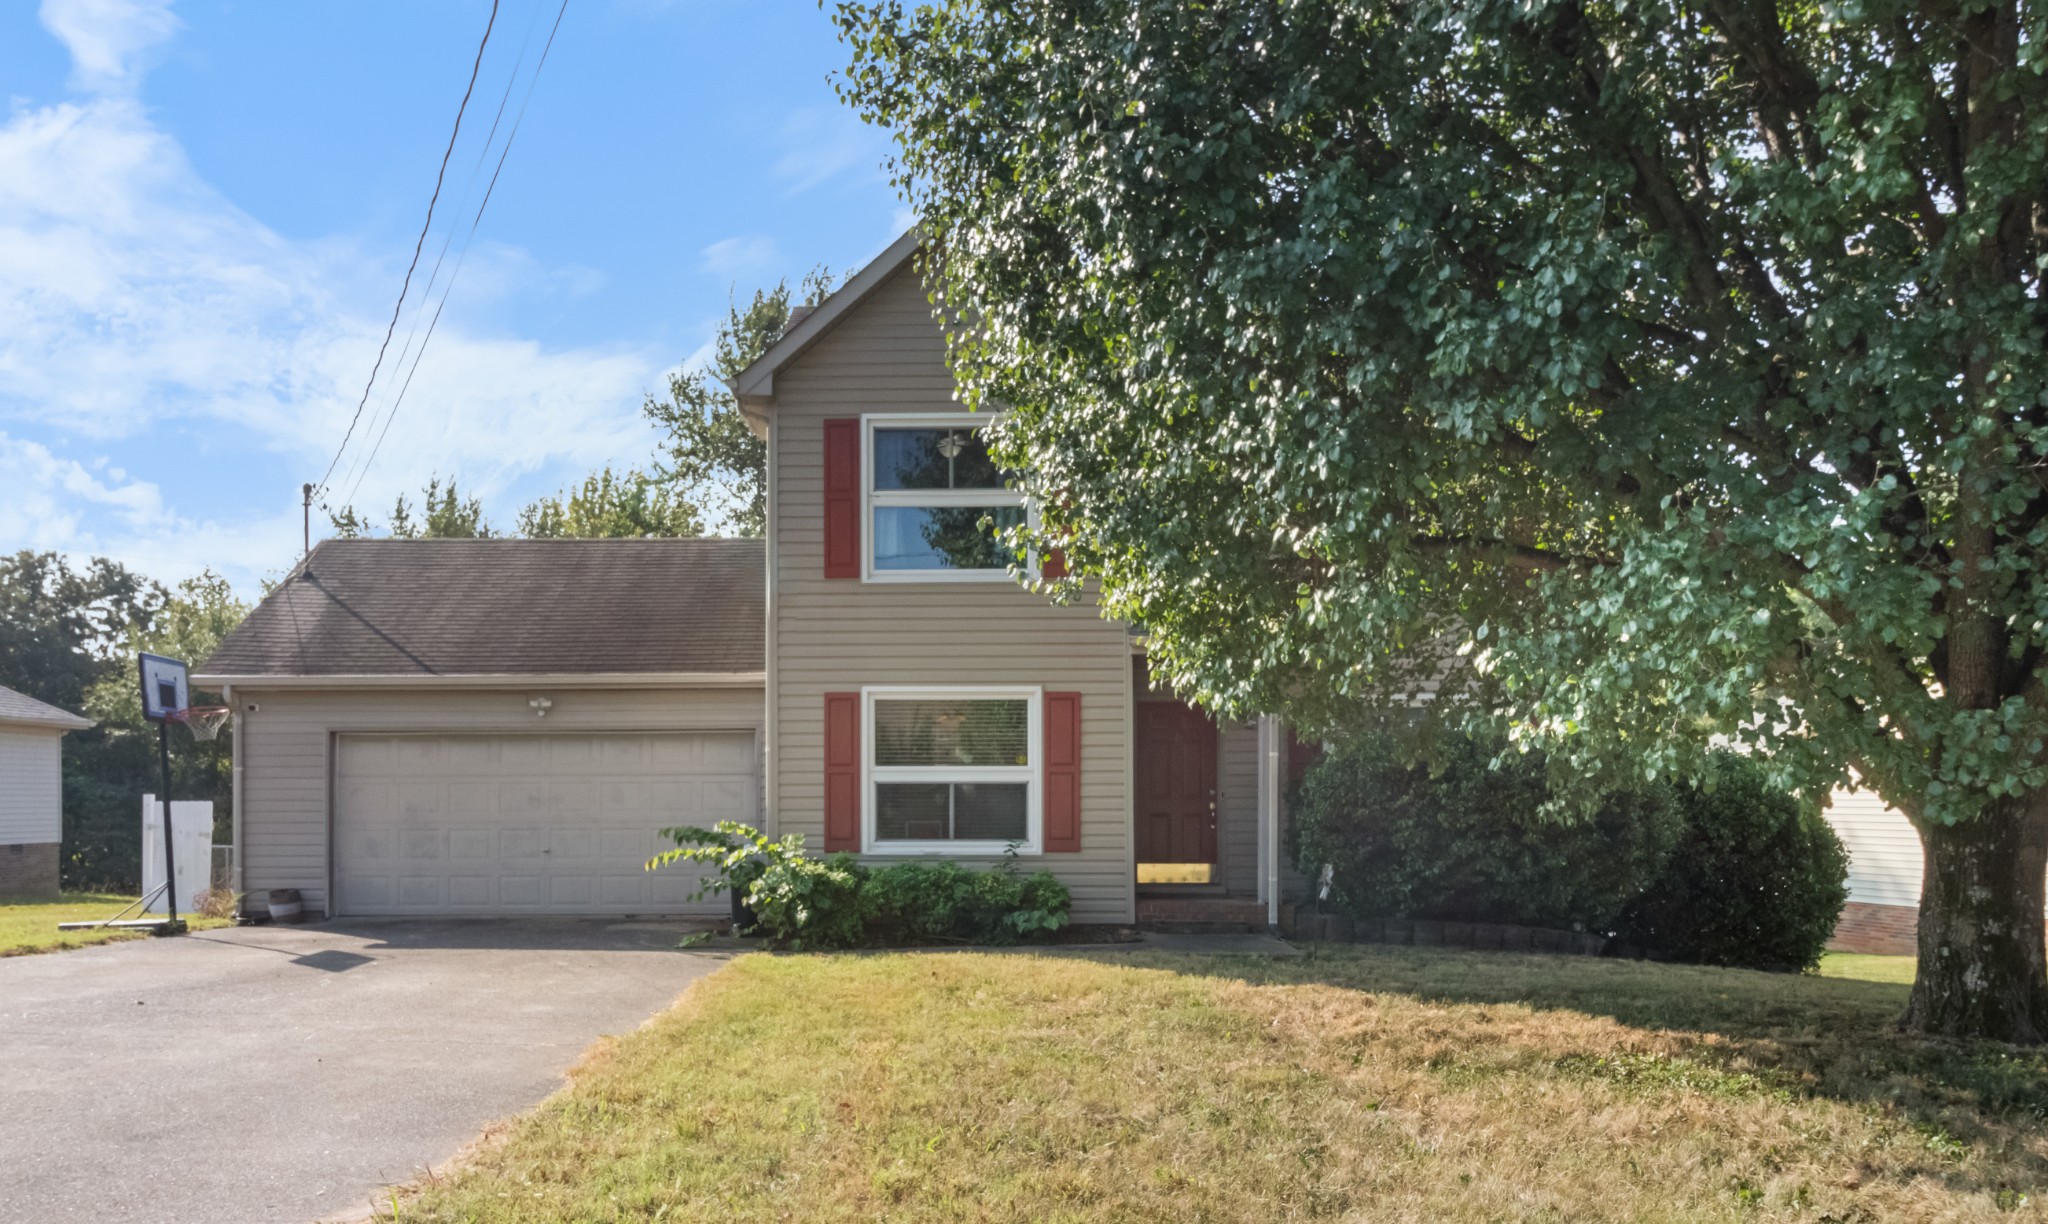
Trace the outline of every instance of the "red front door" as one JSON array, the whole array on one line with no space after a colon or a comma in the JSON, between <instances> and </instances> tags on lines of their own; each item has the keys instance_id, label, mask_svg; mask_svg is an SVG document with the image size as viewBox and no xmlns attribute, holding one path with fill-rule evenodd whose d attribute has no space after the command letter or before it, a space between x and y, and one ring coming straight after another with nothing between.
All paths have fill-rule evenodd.
<instances>
[{"instance_id":1,"label":"red front door","mask_svg":"<svg viewBox=\"0 0 2048 1224\"><path fill-rule=\"evenodd\" d=\"M1136 739L1137 861L1141 863L1217 863L1217 729L1209 717L1198 709L1176 702L1147 701L1136 703Z\"/></svg>"}]
</instances>

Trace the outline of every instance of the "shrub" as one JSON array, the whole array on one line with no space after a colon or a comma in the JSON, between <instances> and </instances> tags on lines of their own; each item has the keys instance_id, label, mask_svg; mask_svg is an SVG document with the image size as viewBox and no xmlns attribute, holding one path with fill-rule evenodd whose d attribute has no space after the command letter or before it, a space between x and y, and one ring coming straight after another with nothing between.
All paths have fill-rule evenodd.
<instances>
[{"instance_id":1,"label":"shrub","mask_svg":"<svg viewBox=\"0 0 2048 1224\"><path fill-rule=\"evenodd\" d=\"M1815 806L1774 788L1756 762L1732 753L1716 758L1709 786L1680 791L1676 802L1684 820L1678 844L1663 870L1623 916L1616 930L1620 938L1676 960L1774 970L1801 970L1816 966L1846 901L1847 853Z\"/></svg>"},{"instance_id":2,"label":"shrub","mask_svg":"<svg viewBox=\"0 0 2048 1224\"><path fill-rule=\"evenodd\" d=\"M1047 935L1067 925L1071 897L1066 887L1047 870L1022 874L1013 852L994 870L971 870L946 861L906 863L870 870L845 853L817 859L805 855L800 833L773 840L748 825L722 821L711 830L684 826L660 831L679 845L647 862L649 871L684 860L710 869L691 900L728 890L737 891L756 917L753 929L779 946L795 949L871 946L879 944L962 943L1007 944Z\"/></svg>"},{"instance_id":3,"label":"shrub","mask_svg":"<svg viewBox=\"0 0 2048 1224\"><path fill-rule=\"evenodd\" d=\"M710 868L690 899L699 900L718 892L738 892L756 917L753 929L780 946L795 949L852 947L863 942L858 899L864 869L850 855L838 854L819 860L806 855L801 833L772 840L755 828L738 822L720 821L711 830L690 826L662 829L660 834L677 842L677 848L652 857L645 866L651 871L685 860Z\"/></svg>"},{"instance_id":4,"label":"shrub","mask_svg":"<svg viewBox=\"0 0 2048 1224\"><path fill-rule=\"evenodd\" d=\"M1547 795L1542 758L1501 753L1501 745L1456 736L1446 742L1440 773L1406 763L1391 738L1372 737L1341 747L1311 769L1303 783L1295 819L1298 864L1313 877L1326 862L1333 867L1333 905L1356 917L1402 916L1604 930L1657 874L1677 836L1677 819L1665 790L1614 793L1590 818L1567 822L1538 813Z\"/></svg>"},{"instance_id":5,"label":"shrub","mask_svg":"<svg viewBox=\"0 0 2048 1224\"><path fill-rule=\"evenodd\" d=\"M1046 870L1024 875L1012 854L995 870L972 870L951 862L905 863L871 871L862 885L861 910L868 941L882 945L937 943L1009 944L1062 929L1068 922L1069 890Z\"/></svg>"}]
</instances>

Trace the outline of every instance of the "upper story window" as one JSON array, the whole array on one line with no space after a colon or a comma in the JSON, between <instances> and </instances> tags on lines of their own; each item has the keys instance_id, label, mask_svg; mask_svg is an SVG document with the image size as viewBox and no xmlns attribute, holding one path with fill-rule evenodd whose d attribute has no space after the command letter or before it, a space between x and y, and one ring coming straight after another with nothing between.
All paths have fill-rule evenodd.
<instances>
[{"instance_id":1,"label":"upper story window","mask_svg":"<svg viewBox=\"0 0 2048 1224\"><path fill-rule=\"evenodd\" d=\"M988 417L870 417L865 422L868 576L874 580L942 580L1004 578L1009 565L1023 561L999 536L1003 530L1025 523L1028 511L1023 493L1005 487L1003 474L990 457L983 432Z\"/></svg>"}]
</instances>

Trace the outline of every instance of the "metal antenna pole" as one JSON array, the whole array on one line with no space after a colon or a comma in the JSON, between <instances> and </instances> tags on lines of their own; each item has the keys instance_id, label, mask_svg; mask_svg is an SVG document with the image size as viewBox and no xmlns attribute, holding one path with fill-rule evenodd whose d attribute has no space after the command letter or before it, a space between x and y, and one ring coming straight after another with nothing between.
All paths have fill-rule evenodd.
<instances>
[{"instance_id":1,"label":"metal antenna pole","mask_svg":"<svg viewBox=\"0 0 2048 1224\"><path fill-rule=\"evenodd\" d=\"M314 485L306 482L302 487L303 550L302 559L310 554L310 511Z\"/></svg>"},{"instance_id":2,"label":"metal antenna pole","mask_svg":"<svg viewBox=\"0 0 2048 1224\"><path fill-rule=\"evenodd\" d=\"M176 929L180 925L176 901L175 869L171 817L171 768L168 748L169 736L169 718L159 720L160 756L162 775L162 806L164 833L165 867L165 891L170 929Z\"/></svg>"}]
</instances>

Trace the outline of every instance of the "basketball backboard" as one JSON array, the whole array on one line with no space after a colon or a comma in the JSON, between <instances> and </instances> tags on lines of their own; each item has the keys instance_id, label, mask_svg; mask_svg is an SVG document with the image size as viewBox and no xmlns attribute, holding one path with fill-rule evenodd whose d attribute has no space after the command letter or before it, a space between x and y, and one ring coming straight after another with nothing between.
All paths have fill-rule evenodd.
<instances>
[{"instance_id":1,"label":"basketball backboard","mask_svg":"<svg viewBox=\"0 0 2048 1224\"><path fill-rule=\"evenodd\" d=\"M143 715L149 721L160 722L189 705L188 670L186 662L142 652L139 656Z\"/></svg>"}]
</instances>

